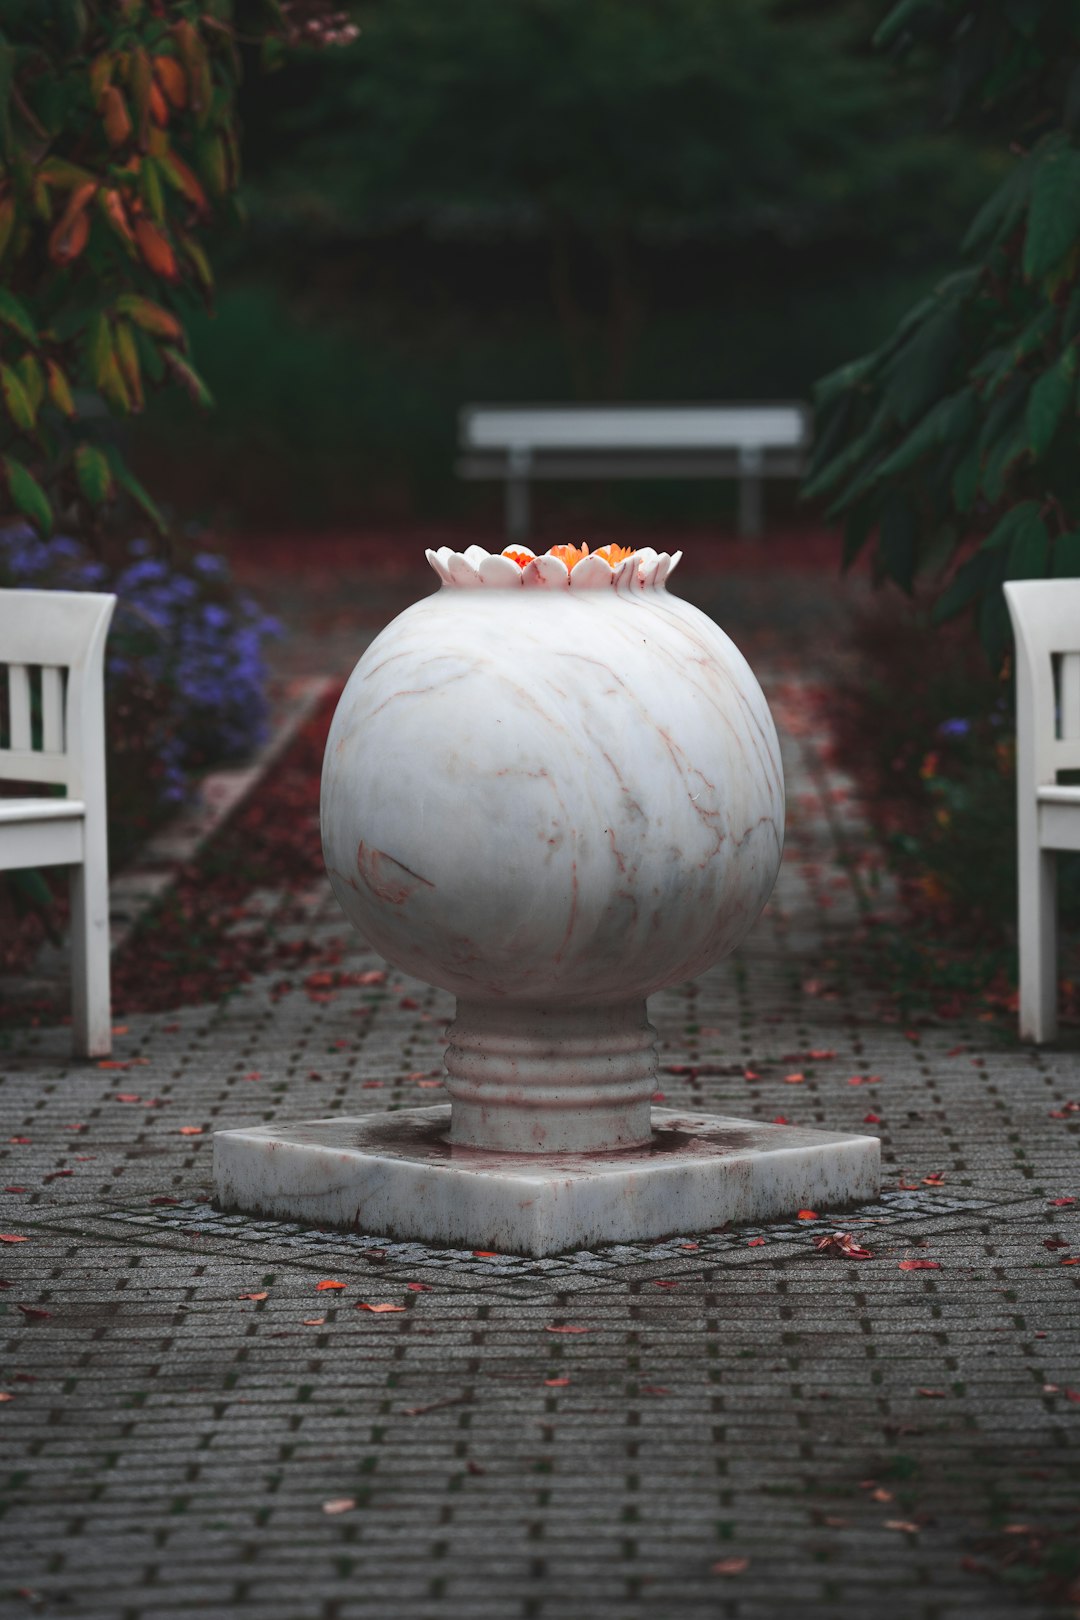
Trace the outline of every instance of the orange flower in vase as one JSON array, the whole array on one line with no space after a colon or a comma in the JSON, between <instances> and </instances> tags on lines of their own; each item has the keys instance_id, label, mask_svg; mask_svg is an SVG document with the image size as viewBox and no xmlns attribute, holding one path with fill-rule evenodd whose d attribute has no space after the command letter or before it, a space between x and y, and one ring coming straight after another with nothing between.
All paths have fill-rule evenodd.
<instances>
[{"instance_id":1,"label":"orange flower in vase","mask_svg":"<svg viewBox=\"0 0 1080 1620\"><path fill-rule=\"evenodd\" d=\"M571 544L560 544L549 548L547 555L562 561L570 572L589 554L589 548L587 544L577 547Z\"/></svg>"}]
</instances>

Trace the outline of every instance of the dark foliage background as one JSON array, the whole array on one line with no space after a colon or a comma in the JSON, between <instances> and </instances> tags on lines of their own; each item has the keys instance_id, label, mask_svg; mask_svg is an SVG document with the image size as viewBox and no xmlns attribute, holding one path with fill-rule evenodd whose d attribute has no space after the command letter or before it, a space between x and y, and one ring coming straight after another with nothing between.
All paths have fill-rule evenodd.
<instances>
[{"instance_id":1,"label":"dark foliage background","mask_svg":"<svg viewBox=\"0 0 1080 1620\"><path fill-rule=\"evenodd\" d=\"M973 211L989 184L987 161L974 142L942 135L921 75L899 72L870 45L880 10L859 0L796 4L703 0L460 0L377 0L354 8L361 36L349 49L302 53L279 75L261 74L250 49L240 96L248 229L214 244L222 273L214 313L191 320L192 352L219 408L204 422L177 400L131 437L141 475L168 498L237 525L340 524L373 518L456 515L497 503L497 492L459 487L453 474L456 409L471 399L806 397L814 378L861 343L872 343L942 272L960 214ZM650 519L722 513L729 490L667 484L651 489L573 490L573 502Z\"/></svg>"}]
</instances>

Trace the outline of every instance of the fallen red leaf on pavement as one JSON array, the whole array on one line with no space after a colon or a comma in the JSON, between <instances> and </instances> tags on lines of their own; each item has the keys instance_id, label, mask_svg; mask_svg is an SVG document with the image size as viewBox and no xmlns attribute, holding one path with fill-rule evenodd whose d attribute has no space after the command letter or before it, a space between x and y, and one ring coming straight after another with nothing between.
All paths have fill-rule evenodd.
<instances>
[{"instance_id":1,"label":"fallen red leaf on pavement","mask_svg":"<svg viewBox=\"0 0 1080 1620\"><path fill-rule=\"evenodd\" d=\"M779 1125L787 1125L791 1122L784 1116L780 1115L781 1116L775 1116L772 1123Z\"/></svg>"},{"instance_id":2,"label":"fallen red leaf on pavement","mask_svg":"<svg viewBox=\"0 0 1080 1620\"><path fill-rule=\"evenodd\" d=\"M414 1416L423 1415L433 1411L468 1403L471 1397L464 1393L409 1408L403 1409L404 1415Z\"/></svg>"},{"instance_id":3,"label":"fallen red leaf on pavement","mask_svg":"<svg viewBox=\"0 0 1080 1620\"><path fill-rule=\"evenodd\" d=\"M762 1237L756 1237L748 1240L747 1246L761 1246L765 1244L765 1239Z\"/></svg>"},{"instance_id":4,"label":"fallen red leaf on pavement","mask_svg":"<svg viewBox=\"0 0 1080 1620\"><path fill-rule=\"evenodd\" d=\"M924 1186L941 1186L945 1184L945 1176L944 1172L935 1172L921 1179Z\"/></svg>"},{"instance_id":5,"label":"fallen red leaf on pavement","mask_svg":"<svg viewBox=\"0 0 1080 1620\"><path fill-rule=\"evenodd\" d=\"M327 1500L322 1505L323 1513L330 1516L336 1515L352 1510L356 1505L356 1499L349 1497Z\"/></svg>"},{"instance_id":6,"label":"fallen red leaf on pavement","mask_svg":"<svg viewBox=\"0 0 1080 1620\"><path fill-rule=\"evenodd\" d=\"M494 1258L499 1257L498 1251L490 1251L474 1250L472 1252L474 1257L487 1258Z\"/></svg>"},{"instance_id":7,"label":"fallen red leaf on pavement","mask_svg":"<svg viewBox=\"0 0 1080 1620\"><path fill-rule=\"evenodd\" d=\"M1066 1207L1076 1204L1077 1200L1075 1197L1063 1197L1049 1200L1050 1207ZM21 1140L14 1137L12 1140Z\"/></svg>"},{"instance_id":8,"label":"fallen red leaf on pavement","mask_svg":"<svg viewBox=\"0 0 1080 1620\"><path fill-rule=\"evenodd\" d=\"M179 1134L186 1136L200 1136L204 1133L202 1127L194 1126L184 1126L179 1128Z\"/></svg>"},{"instance_id":9,"label":"fallen red leaf on pavement","mask_svg":"<svg viewBox=\"0 0 1080 1620\"><path fill-rule=\"evenodd\" d=\"M1042 1241L1045 1248L1051 1251L1066 1249L1070 1246L1065 1240L1057 1238L1049 1238Z\"/></svg>"},{"instance_id":10,"label":"fallen red leaf on pavement","mask_svg":"<svg viewBox=\"0 0 1080 1620\"><path fill-rule=\"evenodd\" d=\"M855 1260L870 1259L874 1258L873 1253L859 1243L853 1234L841 1232L821 1237L815 1240L814 1246L819 1252L839 1254Z\"/></svg>"},{"instance_id":11,"label":"fallen red leaf on pavement","mask_svg":"<svg viewBox=\"0 0 1080 1620\"><path fill-rule=\"evenodd\" d=\"M37 1320L50 1318L54 1314L45 1309L20 1304L16 1307L26 1318Z\"/></svg>"},{"instance_id":12,"label":"fallen red leaf on pavement","mask_svg":"<svg viewBox=\"0 0 1080 1620\"><path fill-rule=\"evenodd\" d=\"M810 1049L807 1055L811 1059L817 1061L826 1061L836 1058L836 1052L832 1049Z\"/></svg>"},{"instance_id":13,"label":"fallen red leaf on pavement","mask_svg":"<svg viewBox=\"0 0 1080 1620\"><path fill-rule=\"evenodd\" d=\"M260 1291L245 1293L237 1297L239 1301L263 1301L269 1297L268 1291Z\"/></svg>"},{"instance_id":14,"label":"fallen red leaf on pavement","mask_svg":"<svg viewBox=\"0 0 1080 1620\"><path fill-rule=\"evenodd\" d=\"M0 1403L4 1403L9 1402L15 1398L10 1392L0 1392Z\"/></svg>"},{"instance_id":15,"label":"fallen red leaf on pavement","mask_svg":"<svg viewBox=\"0 0 1080 1620\"><path fill-rule=\"evenodd\" d=\"M673 1280L657 1279L653 1279L653 1285L660 1288L675 1288L679 1286L678 1282Z\"/></svg>"},{"instance_id":16,"label":"fallen red leaf on pavement","mask_svg":"<svg viewBox=\"0 0 1080 1620\"><path fill-rule=\"evenodd\" d=\"M431 1291L430 1285L426 1285L418 1282L409 1282L406 1286L411 1291L418 1292Z\"/></svg>"},{"instance_id":17,"label":"fallen red leaf on pavement","mask_svg":"<svg viewBox=\"0 0 1080 1620\"><path fill-rule=\"evenodd\" d=\"M680 1249L686 1251L696 1251L699 1249L700 1245L694 1242L687 1242L679 1245Z\"/></svg>"},{"instance_id":18,"label":"fallen red leaf on pavement","mask_svg":"<svg viewBox=\"0 0 1080 1620\"><path fill-rule=\"evenodd\" d=\"M947 1392L943 1390L924 1387L919 1387L916 1392L920 1397L927 1398L947 1398Z\"/></svg>"},{"instance_id":19,"label":"fallen red leaf on pavement","mask_svg":"<svg viewBox=\"0 0 1080 1620\"><path fill-rule=\"evenodd\" d=\"M1066 1386L1064 1392L1066 1399L1073 1403L1080 1404L1080 1392Z\"/></svg>"},{"instance_id":20,"label":"fallen red leaf on pavement","mask_svg":"<svg viewBox=\"0 0 1080 1620\"><path fill-rule=\"evenodd\" d=\"M816 1220L819 1218L816 1211L809 1209L800 1209L797 1213L797 1219L804 1221Z\"/></svg>"},{"instance_id":21,"label":"fallen red leaf on pavement","mask_svg":"<svg viewBox=\"0 0 1080 1620\"><path fill-rule=\"evenodd\" d=\"M32 1139L27 1136L13 1136L8 1138L10 1143L20 1145L31 1145ZM1070 1202L1073 1200L1066 1200L1063 1202Z\"/></svg>"},{"instance_id":22,"label":"fallen red leaf on pavement","mask_svg":"<svg viewBox=\"0 0 1080 1620\"><path fill-rule=\"evenodd\" d=\"M140 1094L121 1093L123 1094L115 1094L114 1100L121 1103L138 1103L142 1100Z\"/></svg>"},{"instance_id":23,"label":"fallen red leaf on pavement","mask_svg":"<svg viewBox=\"0 0 1080 1620\"><path fill-rule=\"evenodd\" d=\"M316 1285L316 1291L322 1291L345 1290L348 1286L343 1282L330 1279L320 1280Z\"/></svg>"},{"instance_id":24,"label":"fallen red leaf on pavement","mask_svg":"<svg viewBox=\"0 0 1080 1620\"><path fill-rule=\"evenodd\" d=\"M1061 1265L1066 1266L1080 1264L1080 1257L1071 1257L1069 1258L1063 1258L1060 1262Z\"/></svg>"},{"instance_id":25,"label":"fallen red leaf on pavement","mask_svg":"<svg viewBox=\"0 0 1080 1620\"><path fill-rule=\"evenodd\" d=\"M13 1234L0 1233L0 1242L15 1244L26 1242L29 1239L25 1236Z\"/></svg>"},{"instance_id":26,"label":"fallen red leaf on pavement","mask_svg":"<svg viewBox=\"0 0 1080 1620\"><path fill-rule=\"evenodd\" d=\"M150 1198L149 1203L154 1206L177 1205L182 1201L174 1197L166 1195L160 1195Z\"/></svg>"},{"instance_id":27,"label":"fallen red leaf on pavement","mask_svg":"<svg viewBox=\"0 0 1080 1620\"><path fill-rule=\"evenodd\" d=\"M730 1557L713 1563L710 1570L714 1574L724 1576L734 1576L744 1573L750 1564L750 1559L746 1557Z\"/></svg>"},{"instance_id":28,"label":"fallen red leaf on pavement","mask_svg":"<svg viewBox=\"0 0 1080 1620\"><path fill-rule=\"evenodd\" d=\"M544 1331L555 1334L582 1334L592 1331L589 1327L574 1325L545 1325Z\"/></svg>"},{"instance_id":29,"label":"fallen red leaf on pavement","mask_svg":"<svg viewBox=\"0 0 1080 1620\"><path fill-rule=\"evenodd\" d=\"M301 1325L310 1326L325 1325L326 1318L324 1317L316 1318L304 1319Z\"/></svg>"},{"instance_id":30,"label":"fallen red leaf on pavement","mask_svg":"<svg viewBox=\"0 0 1080 1620\"><path fill-rule=\"evenodd\" d=\"M407 1308L388 1303L381 1303L371 1304L364 1302L358 1302L355 1309L375 1313L403 1313Z\"/></svg>"},{"instance_id":31,"label":"fallen red leaf on pavement","mask_svg":"<svg viewBox=\"0 0 1080 1620\"><path fill-rule=\"evenodd\" d=\"M545 1379L544 1383L546 1387L564 1387L569 1386L571 1381L569 1377Z\"/></svg>"},{"instance_id":32,"label":"fallen red leaf on pavement","mask_svg":"<svg viewBox=\"0 0 1080 1620\"><path fill-rule=\"evenodd\" d=\"M26 1186L10 1185L3 1189L5 1193L12 1194L17 1194L26 1192L27 1190Z\"/></svg>"},{"instance_id":33,"label":"fallen red leaf on pavement","mask_svg":"<svg viewBox=\"0 0 1080 1620\"><path fill-rule=\"evenodd\" d=\"M898 1268L903 1271L911 1271L935 1269L941 1269L940 1263L932 1260L922 1259L905 1259L898 1262Z\"/></svg>"},{"instance_id":34,"label":"fallen red leaf on pavement","mask_svg":"<svg viewBox=\"0 0 1080 1620\"><path fill-rule=\"evenodd\" d=\"M789 1084L799 1084L804 1083L805 1075L801 1072L794 1072L784 1076L784 1083Z\"/></svg>"}]
</instances>

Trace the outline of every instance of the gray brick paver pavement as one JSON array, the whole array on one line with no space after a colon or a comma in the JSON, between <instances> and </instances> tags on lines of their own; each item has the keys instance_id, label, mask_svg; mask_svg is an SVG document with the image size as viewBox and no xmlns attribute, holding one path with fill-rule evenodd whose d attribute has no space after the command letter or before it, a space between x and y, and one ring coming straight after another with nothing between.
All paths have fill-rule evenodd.
<instances>
[{"instance_id":1,"label":"gray brick paver pavement","mask_svg":"<svg viewBox=\"0 0 1080 1620\"><path fill-rule=\"evenodd\" d=\"M0 1248L4 1380L1 1613L120 1620L337 1620L384 1615L410 1620L771 1620L785 1615L955 1620L1067 1615L1075 1607L962 1568L991 1531L1011 1522L1077 1526L1080 1416L1077 1293L1080 1276L1045 1239L1080 1245L1080 1206L1051 1208L1049 1198L1078 1195L1076 1119L1048 1117L1080 1094L1078 1043L1035 1055L975 1022L904 1029L871 1004L840 949L861 914L847 858L867 842L813 734L784 739L793 820L782 879L768 912L737 959L654 1000L668 1104L881 1133L887 1180L919 1183L919 1194L861 1213L856 1229L879 1258L861 1263L820 1258L798 1222L734 1235L701 1234L544 1263L479 1258L220 1217L205 1205L215 1126L438 1101L416 1078L438 1070L449 999L392 971L388 987L312 1000L300 983L279 1000L261 980L224 1005L128 1019L117 1056L146 1060L113 1072L69 1063L63 1029L19 1038L2 1063L3 1150L4 1228L29 1240ZM345 941L345 970L379 965L346 931L322 885L295 907L262 897L284 930ZM771 682L781 713L799 713L798 680L785 668ZM356 1312L358 1299L405 1304L403 1316ZM940 1271L899 1272L901 1257L934 1257ZM710 1573L723 1558L749 1558L743 1574ZM546 1334L556 1321L588 1326L587 1335ZM347 1282L345 1294L315 1292L324 1276ZM943 1170L945 1186L923 1194L922 1176ZM356 1507L327 1516L323 1503L347 1496Z\"/></svg>"}]
</instances>

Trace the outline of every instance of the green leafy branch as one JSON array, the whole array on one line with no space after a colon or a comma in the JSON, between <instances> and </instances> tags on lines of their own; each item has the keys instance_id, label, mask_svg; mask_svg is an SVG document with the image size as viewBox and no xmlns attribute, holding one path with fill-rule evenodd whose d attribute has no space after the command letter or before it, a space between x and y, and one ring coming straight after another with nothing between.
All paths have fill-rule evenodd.
<instances>
[{"instance_id":1,"label":"green leafy branch","mask_svg":"<svg viewBox=\"0 0 1080 1620\"><path fill-rule=\"evenodd\" d=\"M160 530L165 524L153 501L94 423L141 412L154 390L177 386L203 407L211 398L189 355L183 314L213 294L213 276L205 245L206 229L231 207L241 174L235 99L241 72L240 42L261 42L268 57L292 44L346 43L355 31L323 0L50 0L10 0L0 20L0 517L19 513L45 534L61 512L85 533L123 496Z\"/></svg>"},{"instance_id":2,"label":"green leafy branch","mask_svg":"<svg viewBox=\"0 0 1080 1620\"><path fill-rule=\"evenodd\" d=\"M880 348L823 379L817 390L819 437L804 494L830 498L829 515L844 522L846 567L873 537L873 570L910 593L918 583L933 591L936 622L971 609L988 656L998 662L1010 642L1001 586L1005 579L1071 575L1080 572L1080 435L1077 388L1080 327L1080 13L1060 0L1030 0L1022 6L982 8L966 0L901 0L878 30L878 42L901 52L943 51L948 111L1012 137L1001 180L972 223L961 249L968 263L914 308Z\"/></svg>"}]
</instances>

